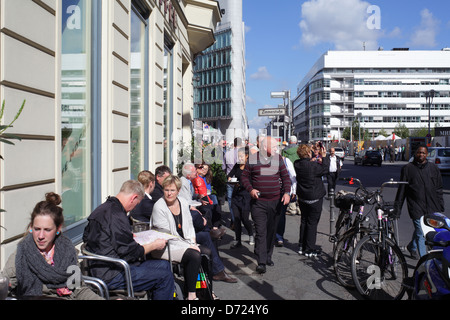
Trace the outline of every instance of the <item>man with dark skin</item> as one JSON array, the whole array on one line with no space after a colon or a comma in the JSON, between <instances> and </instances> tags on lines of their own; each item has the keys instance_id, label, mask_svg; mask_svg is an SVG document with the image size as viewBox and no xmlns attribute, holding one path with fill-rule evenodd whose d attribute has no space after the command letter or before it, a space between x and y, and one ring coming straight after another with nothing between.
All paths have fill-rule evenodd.
<instances>
[{"instance_id":1,"label":"man with dark skin","mask_svg":"<svg viewBox=\"0 0 450 320\"><path fill-rule=\"evenodd\" d=\"M408 185L400 185L397 192L395 205L399 216L400 215L402 206L406 197L409 214L414 224L414 230L411 242L406 247L412 258L418 259L416 249L421 257L427 253L424 236L421 227L420 219L423 215L436 212L444 212L443 185L442 177L439 168L433 163L427 161L428 149L426 146L420 146L415 153L413 162L409 163L402 168L400 180L408 182Z\"/></svg>"}]
</instances>

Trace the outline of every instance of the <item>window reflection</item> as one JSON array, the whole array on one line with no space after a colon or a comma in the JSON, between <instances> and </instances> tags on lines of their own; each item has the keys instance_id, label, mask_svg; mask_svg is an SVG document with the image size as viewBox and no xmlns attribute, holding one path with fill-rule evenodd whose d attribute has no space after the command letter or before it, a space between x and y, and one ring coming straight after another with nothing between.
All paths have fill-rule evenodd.
<instances>
[{"instance_id":1,"label":"window reflection","mask_svg":"<svg viewBox=\"0 0 450 320\"><path fill-rule=\"evenodd\" d=\"M164 125L163 136L164 158L164 163L170 167L172 167L171 159L172 149L173 148L171 138L172 131L173 103L171 99L172 97L172 63L172 45L167 43L166 44L164 54Z\"/></svg>"},{"instance_id":2,"label":"window reflection","mask_svg":"<svg viewBox=\"0 0 450 320\"><path fill-rule=\"evenodd\" d=\"M62 205L64 210L65 222L67 226L84 219L91 210L91 164L90 160L91 140L91 132L90 128L91 118L91 97L90 86L91 72L90 68L91 62L90 48L91 44L91 2L87 0L62 0L62 44L61 67L61 99L62 169Z\"/></svg>"},{"instance_id":3,"label":"window reflection","mask_svg":"<svg viewBox=\"0 0 450 320\"><path fill-rule=\"evenodd\" d=\"M130 90L131 94L131 113L130 117L131 139L131 179L137 179L138 174L144 167L144 158L145 144L144 129L145 121L144 117L145 113L144 109L145 105L145 99L144 95L145 89L144 71L145 61L145 40L144 38L146 25L136 13L132 10L131 19L131 86Z\"/></svg>"}]
</instances>

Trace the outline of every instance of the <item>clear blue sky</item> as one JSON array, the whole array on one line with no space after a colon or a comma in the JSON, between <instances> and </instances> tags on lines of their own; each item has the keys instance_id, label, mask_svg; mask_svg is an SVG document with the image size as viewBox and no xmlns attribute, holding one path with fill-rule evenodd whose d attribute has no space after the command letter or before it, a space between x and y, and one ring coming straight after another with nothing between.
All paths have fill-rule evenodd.
<instances>
[{"instance_id":1,"label":"clear blue sky","mask_svg":"<svg viewBox=\"0 0 450 320\"><path fill-rule=\"evenodd\" d=\"M445 47L450 47L450 0L375 0L371 1L353 0L311 0L307 1L293 0L243 0L243 19L246 26L246 70L247 112L250 128L256 130L263 127L268 119L258 117L257 110L262 108L275 107L282 103L282 99L270 99L270 91L290 90L293 96L296 91L297 85L322 54L329 50L363 50L364 41L367 50L375 50L382 46L386 51L398 47L407 47L411 50L440 50ZM367 12L371 5L372 12Z\"/></svg>"}]
</instances>

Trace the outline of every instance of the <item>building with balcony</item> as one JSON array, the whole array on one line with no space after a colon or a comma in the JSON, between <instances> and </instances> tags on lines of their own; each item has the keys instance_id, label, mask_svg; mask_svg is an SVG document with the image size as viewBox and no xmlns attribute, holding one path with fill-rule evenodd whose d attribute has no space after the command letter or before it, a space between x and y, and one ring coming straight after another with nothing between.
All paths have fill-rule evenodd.
<instances>
[{"instance_id":1,"label":"building with balcony","mask_svg":"<svg viewBox=\"0 0 450 320\"><path fill-rule=\"evenodd\" d=\"M248 124L246 112L245 65L245 43L244 24L242 20L242 0L218 0L223 14L222 20L215 31L216 41L214 45L203 51L195 60L194 73L194 119L202 123L199 127L204 130L205 125L216 133L217 139L225 137L227 141L233 141L235 136L248 137Z\"/></svg>"},{"instance_id":2,"label":"building with balcony","mask_svg":"<svg viewBox=\"0 0 450 320\"><path fill-rule=\"evenodd\" d=\"M450 51L446 49L439 51L414 51L395 49L391 51L329 51L320 58L297 87L297 93L293 101L294 132L301 141L332 141L341 139L343 130L351 126L356 117L360 120L362 128L375 136L383 129L390 135L399 123L411 130L428 127L429 119L432 129L436 126L448 126L450 122ZM430 120L426 95L430 90L435 90L436 94L431 105L431 115Z\"/></svg>"},{"instance_id":3,"label":"building with balcony","mask_svg":"<svg viewBox=\"0 0 450 320\"><path fill-rule=\"evenodd\" d=\"M39 0L0 1L1 22L0 33L0 68L2 72L0 82L0 98L7 103L1 124L7 124L13 119L22 102L26 100L25 108L19 118L7 132L22 138L13 145L0 143L0 154L5 159L0 161L0 208L7 210L0 215L0 268L25 232L34 205L43 199L46 192L56 192L61 195L66 224L64 232L75 243L79 243L89 214L110 195L116 195L124 181L135 177L143 169L152 170L161 165L166 165L176 170L180 145L183 141L190 142L193 128L193 58L215 42L214 29L221 19L219 4L212 0L110 0L106 1L72 0L43 1Z\"/></svg>"}]
</instances>

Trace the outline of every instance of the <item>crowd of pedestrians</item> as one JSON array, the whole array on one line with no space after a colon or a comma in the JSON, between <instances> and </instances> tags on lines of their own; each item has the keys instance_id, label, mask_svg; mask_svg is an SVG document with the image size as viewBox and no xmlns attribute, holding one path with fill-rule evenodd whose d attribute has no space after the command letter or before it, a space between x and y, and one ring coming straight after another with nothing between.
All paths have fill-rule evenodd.
<instances>
[{"instance_id":1,"label":"crowd of pedestrians","mask_svg":"<svg viewBox=\"0 0 450 320\"><path fill-rule=\"evenodd\" d=\"M405 161L405 151L406 149L404 145L395 146L392 144L387 144L386 146L382 147L378 147L379 152L380 151L383 161L392 163L400 161Z\"/></svg>"},{"instance_id":2,"label":"crowd of pedestrians","mask_svg":"<svg viewBox=\"0 0 450 320\"><path fill-rule=\"evenodd\" d=\"M226 232L220 203L212 185L213 175L209 164L203 163L185 163L176 175L169 167L162 165L153 172L146 170L140 171L137 180L125 181L117 195L109 197L89 215L83 237L84 248L92 253L125 260L130 264L133 287L135 291L146 291L150 298L156 300L172 300L174 290L174 276L169 260L182 266L188 300L196 300L196 284L200 266L204 267L212 280L236 283L237 279L227 274L219 253L217 242ZM343 163L331 147L328 153L323 144L298 144L296 137L291 137L287 146L280 151L278 141L271 136L257 137L257 145L250 145L237 137L230 149L223 148L223 169L226 179L226 195L230 212L230 227L234 232L234 241L230 248L238 250L242 247L242 235L245 228L250 246L254 247L257 273L264 274L267 266L274 266L272 255L275 246L283 246L286 215L300 214L298 253L311 258L320 254L320 248L316 245L317 227L321 217L323 200L336 185ZM76 249L62 233L64 219L60 195L48 193L45 200L38 203L32 213L27 233L7 263L3 272L11 279L12 287L18 295L46 295L69 299L102 299L85 285L72 289L67 287L67 267L78 264ZM398 190L397 202L401 206L406 198L410 214L416 228L411 242L406 249L412 254L424 255L424 240L420 233L419 218L428 211L420 209L428 207L443 212L442 181L435 166L426 162L427 147L419 147L413 161L402 169L401 178L411 184ZM126 285L126 278L122 271L107 262L97 261L89 263L90 274L105 281L109 289L123 289ZM132 226L137 222L172 236L168 247L168 240L158 239L143 245L135 241ZM395 159L395 150L388 146L384 153ZM208 258L204 266L204 255ZM213 293L214 300L219 298ZM327 191L324 181L328 183Z\"/></svg>"}]
</instances>

